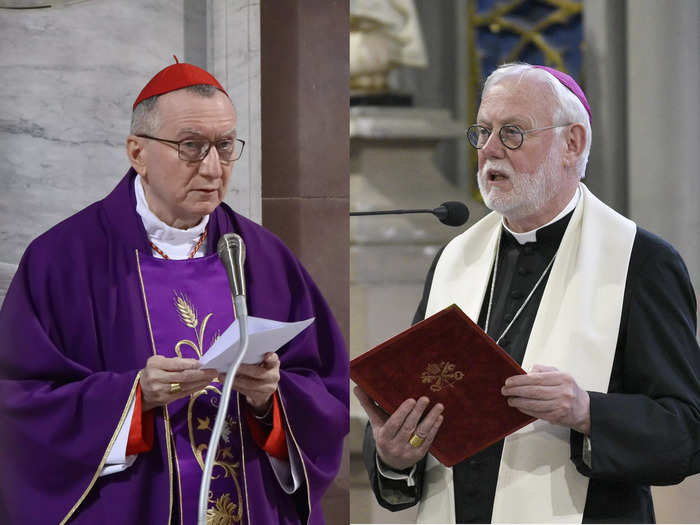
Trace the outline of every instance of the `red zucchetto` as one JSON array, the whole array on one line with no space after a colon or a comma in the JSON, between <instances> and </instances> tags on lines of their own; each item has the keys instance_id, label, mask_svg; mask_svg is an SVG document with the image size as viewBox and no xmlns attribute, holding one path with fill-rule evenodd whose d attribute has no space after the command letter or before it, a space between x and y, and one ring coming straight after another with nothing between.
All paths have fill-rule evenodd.
<instances>
[{"instance_id":1,"label":"red zucchetto","mask_svg":"<svg viewBox=\"0 0 700 525\"><path fill-rule=\"evenodd\" d=\"M146 85L140 93L133 105L133 109L142 101L156 95L160 95L190 86L204 84L214 86L228 96L226 92L214 76L203 69L191 64L180 63L175 56L176 63L163 69L154 76Z\"/></svg>"}]
</instances>

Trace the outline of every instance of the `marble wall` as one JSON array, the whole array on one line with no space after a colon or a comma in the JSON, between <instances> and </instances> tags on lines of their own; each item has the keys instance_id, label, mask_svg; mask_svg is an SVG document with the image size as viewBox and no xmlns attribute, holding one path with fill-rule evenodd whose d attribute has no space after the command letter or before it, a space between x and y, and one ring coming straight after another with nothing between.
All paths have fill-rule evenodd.
<instances>
[{"instance_id":1,"label":"marble wall","mask_svg":"<svg viewBox=\"0 0 700 525\"><path fill-rule=\"evenodd\" d=\"M260 35L260 5L258 0L207 0L206 40L207 54L206 66L226 88L238 111L238 135L246 140L245 152L235 166L226 201L237 211L259 223L262 217L261 190L261 87L260 62L261 58ZM201 0L188 0L193 4L201 3Z\"/></svg>"},{"instance_id":2,"label":"marble wall","mask_svg":"<svg viewBox=\"0 0 700 525\"><path fill-rule=\"evenodd\" d=\"M213 71L234 100L239 114L239 135L246 140L246 151L236 166L226 201L252 220L260 221L260 89L259 2L248 0L89 0L54 8L25 10L0 10L0 167L0 263L17 264L28 243L43 231L92 202L105 196L129 168L124 145L129 129L131 105L143 86L156 72L173 62L172 54Z\"/></svg>"}]
</instances>

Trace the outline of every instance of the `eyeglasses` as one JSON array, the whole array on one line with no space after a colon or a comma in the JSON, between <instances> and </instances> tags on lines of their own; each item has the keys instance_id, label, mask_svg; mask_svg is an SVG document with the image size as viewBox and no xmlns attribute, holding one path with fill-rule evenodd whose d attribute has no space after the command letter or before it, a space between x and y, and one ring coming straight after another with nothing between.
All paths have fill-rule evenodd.
<instances>
[{"instance_id":1,"label":"eyeglasses","mask_svg":"<svg viewBox=\"0 0 700 525\"><path fill-rule=\"evenodd\" d=\"M204 160L208 154L213 145L216 149L220 162L227 163L238 160L241 156L245 145L245 141L241 139L224 139L213 143L205 139L186 139L182 141L174 141L142 134L136 136L158 141L177 149L179 158L188 162L198 162Z\"/></svg>"},{"instance_id":2,"label":"eyeglasses","mask_svg":"<svg viewBox=\"0 0 700 525\"><path fill-rule=\"evenodd\" d=\"M498 135L503 145L510 150L516 150L522 146L525 135L533 132L567 126L571 124L562 124L538 128L523 130L514 125L505 125L500 128ZM491 135L492 131L485 127L480 125L472 125L466 130L468 140L473 147L477 149L483 148Z\"/></svg>"}]
</instances>

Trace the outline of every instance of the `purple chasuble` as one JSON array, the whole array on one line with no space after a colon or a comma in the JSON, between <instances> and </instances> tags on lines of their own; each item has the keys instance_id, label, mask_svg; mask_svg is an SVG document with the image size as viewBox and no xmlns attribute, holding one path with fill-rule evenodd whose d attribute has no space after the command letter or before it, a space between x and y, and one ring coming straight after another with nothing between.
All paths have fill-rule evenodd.
<instances>
[{"instance_id":1,"label":"purple chasuble","mask_svg":"<svg viewBox=\"0 0 700 525\"><path fill-rule=\"evenodd\" d=\"M155 411L154 445L123 472L99 477L109 452L133 398L140 371L155 350L168 356L178 348L188 358L233 320L228 283L208 274L198 290L195 278L157 277L161 263L153 259L145 230L136 210L132 169L110 195L59 224L32 242L25 252L0 312L0 491L0 523L159 524L182 523L180 501L186 520L197 504L198 492L190 493L188 478L201 478L201 468L191 443L206 444L208 407L218 395L210 391L196 399L190 424L187 412L189 399ZM300 523L299 511L313 524L323 523L319 500L339 469L343 437L348 431L348 357L339 329L318 289L293 254L271 233L222 204L210 215L207 253L213 254L220 235L236 231L245 241L248 314L289 323L315 317L311 326L277 352L281 361L280 397L287 440L302 457L304 486L290 497L280 488L265 452L258 448L237 408L245 411L245 398L231 399L229 443L222 439L221 451L230 445L231 456L213 471L221 476L212 486L211 508L218 506L235 514L241 509L241 524ZM195 261L172 261L166 266L196 273L217 261L209 257ZM184 325L188 307L196 311L197 329ZM153 315L152 338L143 296L144 289ZM207 314L212 313L200 338L199 331ZM139 265L145 282L142 291ZM177 310L177 291L182 312Z\"/></svg>"},{"instance_id":2,"label":"purple chasuble","mask_svg":"<svg viewBox=\"0 0 700 525\"><path fill-rule=\"evenodd\" d=\"M183 260L165 260L139 254L138 267L147 313L149 329L153 339L153 353L167 357L182 357L199 359L235 318L233 303L225 271L216 253L202 258ZM198 500L190 495L198 495L208 446L217 412L222 386L217 380L201 391L188 397L174 401L167 406L168 420L174 439L175 480L179 487L179 511L185 524L197 522ZM241 444L238 408L233 402L229 407L212 475L208 511L214 523L240 523L243 516L245 484L240 459L244 454Z\"/></svg>"}]
</instances>

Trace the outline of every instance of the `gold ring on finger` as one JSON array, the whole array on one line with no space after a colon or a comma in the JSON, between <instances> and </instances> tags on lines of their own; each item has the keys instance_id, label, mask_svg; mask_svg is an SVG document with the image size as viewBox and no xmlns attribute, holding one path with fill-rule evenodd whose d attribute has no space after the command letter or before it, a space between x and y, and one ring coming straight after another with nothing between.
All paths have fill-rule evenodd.
<instances>
[{"instance_id":1,"label":"gold ring on finger","mask_svg":"<svg viewBox=\"0 0 700 525\"><path fill-rule=\"evenodd\" d=\"M410 445L415 448L419 448L424 442L425 438L417 434L419 433L414 433L410 439L409 442Z\"/></svg>"},{"instance_id":2,"label":"gold ring on finger","mask_svg":"<svg viewBox=\"0 0 700 525\"><path fill-rule=\"evenodd\" d=\"M171 383L169 389L169 393L176 393L182 390L181 384L179 383Z\"/></svg>"}]
</instances>

